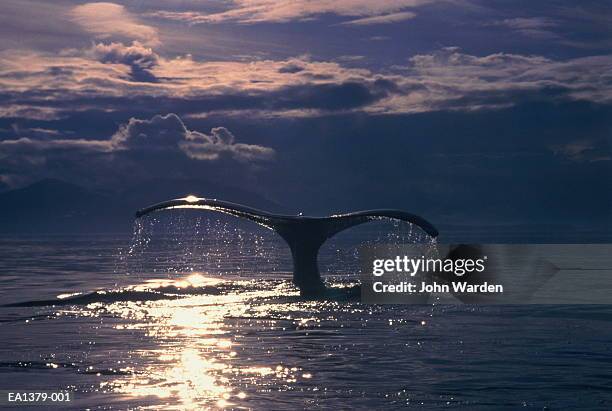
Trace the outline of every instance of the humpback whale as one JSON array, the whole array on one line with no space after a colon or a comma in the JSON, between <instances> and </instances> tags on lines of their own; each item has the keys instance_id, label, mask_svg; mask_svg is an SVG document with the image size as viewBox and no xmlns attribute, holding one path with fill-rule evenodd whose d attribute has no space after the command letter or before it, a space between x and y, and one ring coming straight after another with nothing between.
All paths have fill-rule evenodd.
<instances>
[{"instance_id":1,"label":"humpback whale","mask_svg":"<svg viewBox=\"0 0 612 411\"><path fill-rule=\"evenodd\" d=\"M189 196L184 198L175 199L155 204L137 211L136 218L161 210L182 209L197 209L218 212L250 220L258 224L273 230L283 238L289 246L292 256L294 269L293 276L293 282L300 290L301 295L316 295L325 291L325 286L321 278L317 262L318 251L325 241L336 234L348 228L380 218L386 218L408 222L417 226L434 239L438 236L438 232L434 226L423 218L419 216L399 210L387 209L359 211L322 217L284 215L276 214L235 203L219 200Z\"/></svg>"}]
</instances>

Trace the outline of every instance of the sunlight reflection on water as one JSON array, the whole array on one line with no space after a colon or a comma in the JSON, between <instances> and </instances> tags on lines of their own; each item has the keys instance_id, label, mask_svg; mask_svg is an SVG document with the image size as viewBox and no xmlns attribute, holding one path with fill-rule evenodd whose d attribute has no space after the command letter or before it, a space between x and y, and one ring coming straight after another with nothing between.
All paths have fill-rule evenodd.
<instances>
[{"instance_id":1,"label":"sunlight reflection on water","mask_svg":"<svg viewBox=\"0 0 612 411\"><path fill-rule=\"evenodd\" d=\"M231 384L237 375L251 379L281 379L288 385L297 381L298 367L289 368L278 364L268 364L257 366L242 366L234 361L238 355L236 349L240 344L232 338L231 331L225 324L225 317L242 317L251 307L249 300L286 296L289 290L277 288L268 290L245 291L220 295L196 295L178 299L144 303L113 303L106 310L127 320L141 319L140 323L133 323L132 327L145 330L148 337L153 338L161 348L137 353L142 358L158 358L155 362L134 372L130 377L113 383L116 392L135 397L173 398L173 402L177 401L181 409L197 409L214 406L223 408L235 406L247 398L247 394L240 388ZM174 287L178 290L220 284L221 280L196 273L177 280L149 280L142 286L147 288ZM271 310L266 305L259 303L257 309L258 315L264 315ZM311 378L312 373L303 373L302 378Z\"/></svg>"},{"instance_id":2,"label":"sunlight reflection on water","mask_svg":"<svg viewBox=\"0 0 612 411\"><path fill-rule=\"evenodd\" d=\"M130 288L137 291L162 290L169 296L174 290L181 298L145 302L117 302L105 307L108 312L130 322L117 327L141 330L154 341L153 348L135 353L141 359L152 359L123 380L114 380L114 391L132 397L153 397L177 401L181 409L198 409L202 407L238 407L247 399L250 386L257 390L291 390L296 383L313 379L314 371L287 365L269 350L255 360L251 357L241 358L241 342L237 335L248 329L260 318L265 323L256 325L254 332L264 335L280 328L274 317L278 312L278 301L268 304L268 300L298 296L298 291L283 281L275 286L255 287L255 283L273 274L277 279L291 274L291 262L287 247L274 233L248 222L246 228L229 224L221 219L198 218L195 222L178 214L163 221L163 216L136 222L134 237L126 261L131 264L125 272L143 275L151 269L158 277L166 271L166 278L144 279L143 284ZM356 278L356 248L362 242L348 235L346 244L335 240L327 245L322 254L325 267L332 267L337 275L342 261L348 262L342 271ZM365 234L373 241L413 241L419 234L411 225L383 219L374 219L371 225L377 228ZM292 328L309 336L309 329L319 327L322 320L308 311L294 318L288 313L295 309L299 314L304 305L311 304L315 312L325 304L302 302L282 301L285 321L289 320ZM220 273L234 287L239 286L238 290L226 292L199 293L203 288L221 286L228 283L221 280ZM339 290L352 287L356 282L335 284ZM184 269L191 270L196 272L184 274ZM232 319L241 323L232 325ZM326 320L335 321L330 315Z\"/></svg>"}]
</instances>

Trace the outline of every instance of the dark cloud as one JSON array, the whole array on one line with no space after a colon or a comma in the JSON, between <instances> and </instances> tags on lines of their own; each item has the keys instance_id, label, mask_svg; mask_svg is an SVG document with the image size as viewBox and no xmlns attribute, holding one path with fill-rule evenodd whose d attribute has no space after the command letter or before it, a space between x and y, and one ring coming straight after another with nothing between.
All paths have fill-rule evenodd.
<instances>
[{"instance_id":1,"label":"dark cloud","mask_svg":"<svg viewBox=\"0 0 612 411\"><path fill-rule=\"evenodd\" d=\"M180 150L191 159L212 161L226 155L238 161L245 162L271 160L274 156L274 150L270 148L256 145L237 143L234 135L224 127L215 127L207 134L187 129L181 119L175 114L168 114L164 116L157 115L149 120L132 119L115 133L111 140L113 145L119 149L147 151L157 151Z\"/></svg>"},{"instance_id":2,"label":"dark cloud","mask_svg":"<svg viewBox=\"0 0 612 411\"><path fill-rule=\"evenodd\" d=\"M605 141L593 141L588 139L569 142L565 144L553 145L551 149L555 155L561 156L573 162L589 162L612 161L612 154L609 147Z\"/></svg>"},{"instance_id":3,"label":"dark cloud","mask_svg":"<svg viewBox=\"0 0 612 411\"><path fill-rule=\"evenodd\" d=\"M482 56L468 54L456 47L447 47L432 53L413 55L405 66L394 66L393 71L382 74L359 68L344 67L336 62L312 61L304 57L273 61L243 62L219 61L196 61L189 57L171 59L163 58L150 49L135 41L130 47L119 43L99 44L84 52L74 51L58 57L28 53L8 54L0 67L0 79L6 86L0 98L5 103L0 110L0 118L57 119L73 111L99 110L132 112L137 106L147 113L169 112L206 115L210 112L231 111L233 115L242 110L259 117L312 115L361 111L369 113L414 113L439 110L461 110L465 111L495 109L533 100L578 100L604 104L612 102L612 79L603 74L612 67L612 55L587 56L568 60L554 60L542 56L499 53Z\"/></svg>"},{"instance_id":4,"label":"dark cloud","mask_svg":"<svg viewBox=\"0 0 612 411\"><path fill-rule=\"evenodd\" d=\"M148 112L172 111L182 114L224 110L307 110L338 111L361 109L385 97L393 90L400 90L394 84L395 80L376 75L366 70L345 68L333 62L314 62L304 59L294 59L256 63L222 62L196 62L189 58L170 60L162 58L150 48L134 41L130 47L120 43L100 43L83 53L73 50L60 57L26 54L13 56L21 70L0 70L0 80L5 79L7 84L11 84L0 97L6 104L0 111L0 118L60 119L65 113L95 109L107 111L130 111L135 107L141 107ZM34 71L24 67L28 64L38 66Z\"/></svg>"},{"instance_id":5,"label":"dark cloud","mask_svg":"<svg viewBox=\"0 0 612 411\"><path fill-rule=\"evenodd\" d=\"M289 63L279 68L278 71L280 73L296 73L300 72L304 70L304 67L296 63Z\"/></svg>"},{"instance_id":6,"label":"dark cloud","mask_svg":"<svg viewBox=\"0 0 612 411\"><path fill-rule=\"evenodd\" d=\"M272 107L280 109L285 108L313 108L329 110L338 110L364 107L386 96L387 88L377 84L372 84L353 82L347 82L342 84L328 84L316 85L294 86L284 88L271 95L266 97Z\"/></svg>"},{"instance_id":7,"label":"dark cloud","mask_svg":"<svg viewBox=\"0 0 612 411\"><path fill-rule=\"evenodd\" d=\"M159 56L150 48L146 47L135 40L130 47L120 43L111 43L107 44L101 43L94 45L92 50L94 57L104 63L109 63L124 64L130 67L132 80L139 82L157 82L155 75L150 71L159 63Z\"/></svg>"},{"instance_id":8,"label":"dark cloud","mask_svg":"<svg viewBox=\"0 0 612 411\"><path fill-rule=\"evenodd\" d=\"M222 167L235 167L237 162L248 166L269 161L274 158L275 152L272 148L259 145L237 142L235 137L226 127L214 127L209 134L188 129L180 118L174 114L166 115L156 115L150 119L139 119L133 118L123 125L109 138L104 139L58 138L36 138L22 137L0 141L0 158L6 168L0 175L19 175L33 179L43 177L77 178L86 177L95 180L110 178L118 173L127 173L126 178L188 173L188 169L199 173L210 168L207 164L217 163Z\"/></svg>"}]
</instances>

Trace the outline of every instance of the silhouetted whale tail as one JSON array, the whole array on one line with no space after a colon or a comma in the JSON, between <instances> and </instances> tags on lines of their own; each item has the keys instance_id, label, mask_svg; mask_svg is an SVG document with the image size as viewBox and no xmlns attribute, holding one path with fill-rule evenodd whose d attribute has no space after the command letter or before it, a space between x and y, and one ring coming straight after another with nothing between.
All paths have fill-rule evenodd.
<instances>
[{"instance_id":1,"label":"silhouetted whale tail","mask_svg":"<svg viewBox=\"0 0 612 411\"><path fill-rule=\"evenodd\" d=\"M279 215L252 208L239 204L213 199L200 198L193 196L162 202L140 210L136 214L136 219L155 211L187 208L214 211L250 220L275 231L286 241L290 248L292 255L294 268L293 281L299 288L302 295L310 295L322 293L326 289L320 275L317 262L318 252L322 244L328 239L341 231L377 218L388 218L408 222L416 225L433 238L438 237L438 232L432 224L419 216L398 210L371 210L321 217Z\"/></svg>"}]
</instances>

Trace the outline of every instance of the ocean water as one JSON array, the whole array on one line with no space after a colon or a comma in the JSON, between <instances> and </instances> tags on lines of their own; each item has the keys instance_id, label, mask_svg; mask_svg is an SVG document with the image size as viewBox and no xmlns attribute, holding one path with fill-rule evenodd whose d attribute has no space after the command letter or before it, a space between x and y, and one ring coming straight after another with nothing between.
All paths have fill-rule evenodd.
<instances>
[{"instance_id":1,"label":"ocean water","mask_svg":"<svg viewBox=\"0 0 612 411\"><path fill-rule=\"evenodd\" d=\"M181 410L210 409L385 409L612 409L612 308L608 306L480 306L439 304L409 305L364 305L359 302L352 262L354 245L363 241L362 236L351 242L351 235L324 248L319 262L331 291L329 295L315 300L303 299L292 285L289 252L279 240L251 228L229 227L223 222L183 217L168 224L155 220L136 226L134 236L75 236L3 237L0 241L0 371L0 390L74 390L74 400L60 409L158 409ZM394 238L414 238L404 230Z\"/></svg>"}]
</instances>

